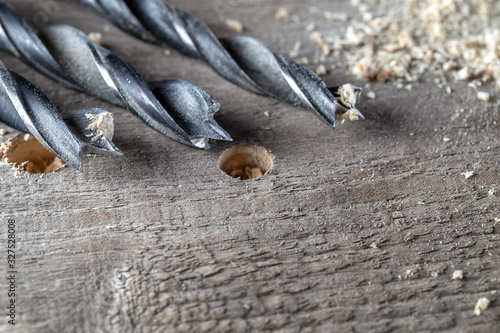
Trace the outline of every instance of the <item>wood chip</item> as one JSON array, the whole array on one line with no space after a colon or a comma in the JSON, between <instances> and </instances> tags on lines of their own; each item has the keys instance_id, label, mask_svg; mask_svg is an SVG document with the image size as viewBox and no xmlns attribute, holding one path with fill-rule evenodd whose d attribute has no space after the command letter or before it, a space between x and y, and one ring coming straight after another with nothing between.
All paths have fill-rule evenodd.
<instances>
[{"instance_id":1,"label":"wood chip","mask_svg":"<svg viewBox=\"0 0 500 333\"><path fill-rule=\"evenodd\" d=\"M90 32L88 35L89 39L94 43L98 45L101 45L102 43L102 34L98 32Z\"/></svg>"},{"instance_id":2,"label":"wood chip","mask_svg":"<svg viewBox=\"0 0 500 333\"><path fill-rule=\"evenodd\" d=\"M98 132L107 136L110 140L113 139L114 133L114 120L113 115L109 112L103 112L97 115L91 114L84 114L90 121L89 125L88 125L87 129Z\"/></svg>"},{"instance_id":3,"label":"wood chip","mask_svg":"<svg viewBox=\"0 0 500 333\"><path fill-rule=\"evenodd\" d=\"M290 14L287 8L281 7L281 9L280 7L276 13L275 12L274 18L278 20L284 19L289 17L290 15Z\"/></svg>"},{"instance_id":4,"label":"wood chip","mask_svg":"<svg viewBox=\"0 0 500 333\"><path fill-rule=\"evenodd\" d=\"M312 32L310 37L312 41L315 45L320 46L324 44L325 42L322 37L320 33L317 31L313 31L315 32Z\"/></svg>"},{"instance_id":5,"label":"wood chip","mask_svg":"<svg viewBox=\"0 0 500 333\"><path fill-rule=\"evenodd\" d=\"M474 176L474 172L472 171L468 171L461 174L467 179L472 178L470 177Z\"/></svg>"},{"instance_id":6,"label":"wood chip","mask_svg":"<svg viewBox=\"0 0 500 333\"><path fill-rule=\"evenodd\" d=\"M3 136L7 134L7 131L4 129L0 129L0 136Z\"/></svg>"},{"instance_id":7,"label":"wood chip","mask_svg":"<svg viewBox=\"0 0 500 333\"><path fill-rule=\"evenodd\" d=\"M375 98L376 100L376 93L372 91L369 91L366 95L367 97L374 100Z\"/></svg>"},{"instance_id":8,"label":"wood chip","mask_svg":"<svg viewBox=\"0 0 500 333\"><path fill-rule=\"evenodd\" d=\"M328 72L326 68L323 64L320 64L316 69L316 74L322 76L322 75L326 75Z\"/></svg>"},{"instance_id":9,"label":"wood chip","mask_svg":"<svg viewBox=\"0 0 500 333\"><path fill-rule=\"evenodd\" d=\"M478 92L477 93L477 98L482 101L487 102L488 102L490 98L490 94L486 92L480 92L482 91Z\"/></svg>"},{"instance_id":10,"label":"wood chip","mask_svg":"<svg viewBox=\"0 0 500 333\"><path fill-rule=\"evenodd\" d=\"M461 270L455 270L452 275L452 279L455 280L462 280L463 278L463 271Z\"/></svg>"},{"instance_id":11,"label":"wood chip","mask_svg":"<svg viewBox=\"0 0 500 333\"><path fill-rule=\"evenodd\" d=\"M478 300L476 305L474 309L474 314L478 316L481 314L481 311L486 309L489 305L490 301L488 298L484 297L483 297Z\"/></svg>"},{"instance_id":12,"label":"wood chip","mask_svg":"<svg viewBox=\"0 0 500 333\"><path fill-rule=\"evenodd\" d=\"M237 33L242 33L244 30L243 24L237 20L229 19L225 21L226 26L231 30Z\"/></svg>"},{"instance_id":13,"label":"wood chip","mask_svg":"<svg viewBox=\"0 0 500 333\"><path fill-rule=\"evenodd\" d=\"M301 46L301 42L299 41L297 41L294 45L293 49L289 52L289 57L292 58L297 58L299 55L300 50Z\"/></svg>"},{"instance_id":14,"label":"wood chip","mask_svg":"<svg viewBox=\"0 0 500 333\"><path fill-rule=\"evenodd\" d=\"M347 15L343 13L339 13L326 11L325 13L324 11L324 17L327 19L332 21L345 22L347 21L348 17Z\"/></svg>"},{"instance_id":15,"label":"wood chip","mask_svg":"<svg viewBox=\"0 0 500 333\"><path fill-rule=\"evenodd\" d=\"M298 62L299 64L304 66L309 64L309 59L306 57L302 57L302 58L298 60Z\"/></svg>"},{"instance_id":16,"label":"wood chip","mask_svg":"<svg viewBox=\"0 0 500 333\"><path fill-rule=\"evenodd\" d=\"M315 27L316 27L315 23L311 23L307 25L305 29L306 32L310 32L314 31Z\"/></svg>"}]
</instances>

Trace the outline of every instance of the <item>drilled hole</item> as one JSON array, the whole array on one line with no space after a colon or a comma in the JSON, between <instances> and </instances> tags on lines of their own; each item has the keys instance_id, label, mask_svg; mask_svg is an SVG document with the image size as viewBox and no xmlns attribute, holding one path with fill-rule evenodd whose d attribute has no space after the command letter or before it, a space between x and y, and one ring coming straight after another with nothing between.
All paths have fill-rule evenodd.
<instances>
[{"instance_id":1,"label":"drilled hole","mask_svg":"<svg viewBox=\"0 0 500 333\"><path fill-rule=\"evenodd\" d=\"M244 146L233 147L224 151L220 157L218 163L221 170L230 176L242 180L257 179L269 173L274 164L274 156L263 147L246 145Z\"/></svg>"},{"instance_id":2,"label":"drilled hole","mask_svg":"<svg viewBox=\"0 0 500 333\"><path fill-rule=\"evenodd\" d=\"M40 173L50 173L58 170L65 166L65 163L60 159L44 148L33 136L26 134L20 134L2 146L0 157L2 158L2 162L12 164L15 168L17 172Z\"/></svg>"}]
</instances>

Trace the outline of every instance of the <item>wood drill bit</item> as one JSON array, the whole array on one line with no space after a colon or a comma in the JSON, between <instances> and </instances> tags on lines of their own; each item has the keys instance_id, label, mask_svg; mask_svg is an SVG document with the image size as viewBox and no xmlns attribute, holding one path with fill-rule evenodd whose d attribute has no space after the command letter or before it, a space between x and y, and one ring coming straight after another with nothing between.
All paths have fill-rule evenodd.
<instances>
[{"instance_id":1,"label":"wood drill bit","mask_svg":"<svg viewBox=\"0 0 500 333\"><path fill-rule=\"evenodd\" d=\"M0 60L0 121L17 130L32 135L48 150L65 162L82 172L82 156L87 153L101 153L122 155L121 151L112 143L111 138L100 132L88 128L91 122L89 115L98 115L109 112L99 109L85 109L73 111L66 114L64 118L59 114L54 106L43 92L32 83L23 77L7 69Z\"/></svg>"},{"instance_id":2,"label":"wood drill bit","mask_svg":"<svg viewBox=\"0 0 500 333\"><path fill-rule=\"evenodd\" d=\"M129 34L148 42L170 47L186 56L204 61L223 78L245 89L258 94L278 99L311 110L328 125L334 127L336 120L356 120L364 116L354 107L359 96L361 89L348 84L333 88L335 93L342 89L344 94L333 95L318 76L304 67L278 54L260 40L247 36L237 36L219 39L204 24L194 17L161 0L70 0L92 9L101 14L118 27ZM349 95L349 100L345 99L343 95Z\"/></svg>"},{"instance_id":3,"label":"wood drill bit","mask_svg":"<svg viewBox=\"0 0 500 333\"><path fill-rule=\"evenodd\" d=\"M211 99L209 95L201 89L187 82L179 80L168 80L152 83L150 87L131 66L108 50L91 42L87 35L75 28L65 25L57 25L49 26L36 34L21 15L13 8L0 1L0 48L9 51L43 74L56 81L99 97L116 105L124 105L155 130L176 141L191 146L201 148L209 148L208 139L231 140L230 136L212 119L220 104Z\"/></svg>"}]
</instances>

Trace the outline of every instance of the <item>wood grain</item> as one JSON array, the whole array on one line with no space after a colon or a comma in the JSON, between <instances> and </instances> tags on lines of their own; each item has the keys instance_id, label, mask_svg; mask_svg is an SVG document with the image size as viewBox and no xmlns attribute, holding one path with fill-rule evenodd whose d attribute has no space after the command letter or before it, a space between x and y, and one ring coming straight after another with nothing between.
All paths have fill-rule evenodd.
<instances>
[{"instance_id":1,"label":"wood grain","mask_svg":"<svg viewBox=\"0 0 500 333\"><path fill-rule=\"evenodd\" d=\"M7 219L14 218L17 224L18 256L17 326L11 327L5 318L0 321L1 332L272 332L403 332L415 331L468 332L493 332L500 329L500 251L499 222L500 175L499 102L492 85L485 86L494 96L489 103L478 102L474 91L464 83L452 83L453 93L448 95L428 78L409 91L387 84L372 83L370 89L378 93L375 100L363 99L359 106L368 119L357 123L345 123L332 130L306 111L248 93L220 79L205 65L129 38L96 15L68 3L51 1L8 1L38 27L51 23L69 23L87 32L102 31L104 45L128 61L147 79L182 78L202 87L223 106L215 118L235 138L233 143L215 143L210 151L200 151L177 144L152 131L126 111L51 82L5 53L0 55L7 66L38 84L61 110L100 106L116 114L116 144L125 152L125 157L87 156L82 174L68 167L53 174L15 178L10 168L0 168L0 234L7 235ZM231 34L222 24L227 17L243 22L247 33L268 43L286 55L298 39L302 41L301 55L313 59L316 52L304 28L315 20L318 31L342 30L342 23L323 20L307 8L345 12L354 17L357 10L344 1L315 0L306 2L293 0L254 1L220 0L214 2L170 1L202 19L220 36ZM268 147L277 158L273 172L257 181L236 181L217 169L217 158L227 147L249 143ZM330 85L350 82L363 85L348 75L341 61L329 58L327 66L337 65L324 79ZM300 20L286 23L275 20L272 15L283 5ZM472 313L478 298L488 297L492 303L479 317ZM7 283L1 283L0 303L5 312ZM465 278L459 282L450 278L454 270L463 269ZM474 176L467 180L461 173L474 170ZM10 130L2 142L17 134Z\"/></svg>"}]
</instances>

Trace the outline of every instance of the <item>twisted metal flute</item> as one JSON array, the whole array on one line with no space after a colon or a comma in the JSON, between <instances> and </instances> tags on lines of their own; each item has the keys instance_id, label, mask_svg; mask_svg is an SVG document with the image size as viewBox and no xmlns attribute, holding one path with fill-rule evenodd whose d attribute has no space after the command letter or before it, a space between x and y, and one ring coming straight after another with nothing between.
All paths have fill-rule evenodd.
<instances>
[{"instance_id":1,"label":"twisted metal flute","mask_svg":"<svg viewBox=\"0 0 500 333\"><path fill-rule=\"evenodd\" d=\"M260 40L247 36L237 36L219 39L204 24L194 17L161 0L71 0L98 12L115 25L127 33L148 42L170 47L188 57L204 61L223 78L241 87L254 93L278 99L311 110L328 125L334 127L336 121L355 120L365 117L354 107L362 89L348 84L329 89L317 75L304 67L278 54Z\"/></svg>"},{"instance_id":2,"label":"twisted metal flute","mask_svg":"<svg viewBox=\"0 0 500 333\"><path fill-rule=\"evenodd\" d=\"M23 77L7 69L0 60L0 121L17 130L33 135L44 147L62 160L80 171L83 169L82 156L87 153L102 153L118 155L122 155L121 151L112 143L111 138L99 130L95 130L90 127L93 116L110 115L107 111L99 109L86 109L71 111L61 116L45 94L32 83Z\"/></svg>"},{"instance_id":3,"label":"twisted metal flute","mask_svg":"<svg viewBox=\"0 0 500 333\"><path fill-rule=\"evenodd\" d=\"M36 34L25 20L15 9L0 1L0 48L9 51L43 74L60 83L96 96L116 105L123 104L151 127L162 134L180 143L200 148L209 148L208 139L231 140L229 136L212 118L221 105L211 99L209 95L201 89L185 81L177 80L167 80L153 83L149 86L130 65L106 49L93 43L83 32L66 25L51 25Z\"/></svg>"}]
</instances>

